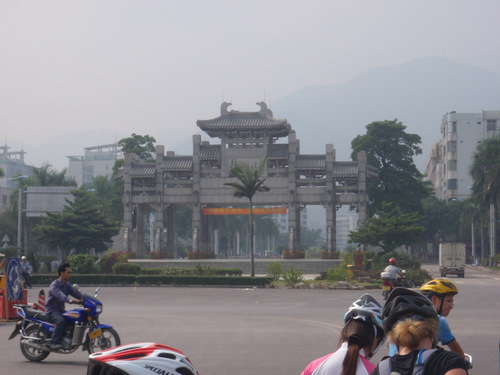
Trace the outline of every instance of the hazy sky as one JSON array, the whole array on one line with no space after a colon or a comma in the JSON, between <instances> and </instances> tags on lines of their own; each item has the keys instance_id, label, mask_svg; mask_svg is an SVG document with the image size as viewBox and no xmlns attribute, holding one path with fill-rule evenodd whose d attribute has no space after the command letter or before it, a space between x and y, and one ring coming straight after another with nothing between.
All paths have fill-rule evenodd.
<instances>
[{"instance_id":1,"label":"hazy sky","mask_svg":"<svg viewBox=\"0 0 500 375\"><path fill-rule=\"evenodd\" d=\"M500 74L500 48L497 41L500 34L500 0L423 0L413 1L401 0L251 1L86 0L82 1L0 0L0 144L22 144L28 153L27 160L39 167L42 161L33 156L33 149L52 138L68 132L82 130L129 135L133 132L154 135L168 129L184 129L191 134L197 132L196 120L218 117L221 101L231 101L235 110L258 111L255 102L264 100L272 107L272 102L309 85L340 85L371 68L408 62L422 57L437 56L483 67ZM56 167L68 162L62 154L60 160L51 160ZM159 145L173 140L157 139ZM83 154L80 144L74 154ZM101 143L111 143L115 139L103 139Z\"/></svg>"}]
</instances>

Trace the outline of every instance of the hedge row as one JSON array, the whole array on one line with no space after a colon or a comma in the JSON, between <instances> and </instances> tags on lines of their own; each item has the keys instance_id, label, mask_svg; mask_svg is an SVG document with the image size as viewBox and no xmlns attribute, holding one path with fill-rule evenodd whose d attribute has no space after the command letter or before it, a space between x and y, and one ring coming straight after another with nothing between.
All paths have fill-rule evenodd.
<instances>
[{"instance_id":1,"label":"hedge row","mask_svg":"<svg viewBox=\"0 0 500 375\"><path fill-rule=\"evenodd\" d=\"M140 268L140 275L165 275L180 276L189 275L194 276L196 272L196 267L169 267L167 268ZM241 269L235 268L214 268L208 270L211 274L211 276L242 276L243 272Z\"/></svg>"},{"instance_id":2,"label":"hedge row","mask_svg":"<svg viewBox=\"0 0 500 375\"><path fill-rule=\"evenodd\" d=\"M72 274L71 283L86 285L90 284L95 285L129 285L133 284L142 285L169 285L182 286L186 285L195 286L232 286L253 286L262 287L272 282L272 279L268 277L242 277L210 276L184 276L162 275L119 275L109 274L111 275L95 274L84 275ZM53 274L34 274L32 277L32 284L49 286L52 281L57 277Z\"/></svg>"}]
</instances>

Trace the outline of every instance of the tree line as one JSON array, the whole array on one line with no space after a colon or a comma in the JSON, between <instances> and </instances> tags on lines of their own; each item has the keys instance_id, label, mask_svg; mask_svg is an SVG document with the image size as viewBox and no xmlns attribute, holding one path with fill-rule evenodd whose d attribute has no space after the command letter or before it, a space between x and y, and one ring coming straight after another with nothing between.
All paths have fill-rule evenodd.
<instances>
[{"instance_id":1,"label":"tree line","mask_svg":"<svg viewBox=\"0 0 500 375\"><path fill-rule=\"evenodd\" d=\"M470 171L473 181L471 198L463 201L442 201L434 196L432 186L414 164L413 158L422 153L420 136L406 132L406 126L397 120L374 121L367 125L365 134L357 136L351 143L353 161L359 151L365 151L369 163L378 169L378 177L368 182L368 220L350 234L350 243L377 247L388 253L399 247L411 247L415 257L436 255L438 242L451 240L470 242L472 234L471 227L477 229L478 247L483 253L473 255L485 257L488 244L488 229L489 211L491 207L497 212L500 194L500 136L484 139L473 155ZM109 248L112 237L118 233L123 221L123 183L119 176L124 160L117 160L113 169L113 177L96 176L91 184L77 187L75 180L68 175L68 170L57 171L47 163L33 170L33 175L29 178L19 180L19 188L25 190L27 186L72 186L73 201L68 201L62 213L49 213L46 218L27 218L24 235L29 239L29 253L45 248L58 248L65 252L88 253L90 249L100 252ZM212 217L210 227L218 229L221 256L235 256L236 241L240 241L246 256L253 247L253 216L250 223L245 218ZM238 164L232 172L237 181L231 185L235 190L235 195L248 199L251 205L252 194L262 193L264 184L261 178L262 170ZM287 249L287 234L280 236L278 224L270 217L259 216L255 217L260 249L267 248L271 237L278 251ZM154 161L156 139L147 135L143 136L134 133L130 137L122 139L118 143L124 153L133 153L145 160ZM17 235L18 190L11 194L9 209L0 216L0 235L15 239ZM177 214L178 235L188 240L191 236L191 212L189 208L181 208ZM322 246L320 233L306 230L303 237L309 241L304 246ZM186 246L179 244L179 250L182 256ZM254 181L248 178L253 173Z\"/></svg>"}]
</instances>

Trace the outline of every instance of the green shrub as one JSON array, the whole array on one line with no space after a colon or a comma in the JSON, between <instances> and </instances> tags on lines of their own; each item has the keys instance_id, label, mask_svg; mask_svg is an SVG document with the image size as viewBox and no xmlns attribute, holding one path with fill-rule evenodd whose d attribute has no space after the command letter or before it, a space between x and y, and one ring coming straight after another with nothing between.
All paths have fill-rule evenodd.
<instances>
[{"instance_id":1,"label":"green shrub","mask_svg":"<svg viewBox=\"0 0 500 375\"><path fill-rule=\"evenodd\" d=\"M82 254L78 254L74 255L68 255L68 261L71 265L72 271L79 274L94 274L98 272L98 268L95 263L95 257L90 255Z\"/></svg>"},{"instance_id":2,"label":"green shrub","mask_svg":"<svg viewBox=\"0 0 500 375\"><path fill-rule=\"evenodd\" d=\"M416 269L411 269L406 271L405 278L408 280L414 282L417 287L421 286L422 285L426 282L432 279L432 277L426 270L422 269L414 270Z\"/></svg>"},{"instance_id":3,"label":"green shrub","mask_svg":"<svg viewBox=\"0 0 500 375\"><path fill-rule=\"evenodd\" d=\"M350 279L351 279L351 275L348 270L344 262L339 267L335 267L335 268L330 267L327 272L326 279L329 281L344 281Z\"/></svg>"},{"instance_id":4,"label":"green shrub","mask_svg":"<svg viewBox=\"0 0 500 375\"><path fill-rule=\"evenodd\" d=\"M113 273L119 275L139 275L141 271L141 269L140 265L133 263L116 263L112 268Z\"/></svg>"},{"instance_id":5,"label":"green shrub","mask_svg":"<svg viewBox=\"0 0 500 375\"><path fill-rule=\"evenodd\" d=\"M271 262L267 268L266 273L267 271L267 276L271 278L274 281L278 281L281 277L283 273L282 263L278 262Z\"/></svg>"},{"instance_id":6,"label":"green shrub","mask_svg":"<svg viewBox=\"0 0 500 375\"><path fill-rule=\"evenodd\" d=\"M283 279L287 282L291 283L295 283L303 281L303 275L302 271L298 270L293 267L283 273Z\"/></svg>"},{"instance_id":7,"label":"green shrub","mask_svg":"<svg viewBox=\"0 0 500 375\"><path fill-rule=\"evenodd\" d=\"M113 265L117 263L126 263L128 259L128 254L125 252L110 252L103 254L98 262L98 265L100 273L109 274L113 272L112 269Z\"/></svg>"},{"instance_id":8,"label":"green shrub","mask_svg":"<svg viewBox=\"0 0 500 375\"><path fill-rule=\"evenodd\" d=\"M141 268L140 273L140 275L161 275L162 273L162 269L160 268Z\"/></svg>"}]
</instances>

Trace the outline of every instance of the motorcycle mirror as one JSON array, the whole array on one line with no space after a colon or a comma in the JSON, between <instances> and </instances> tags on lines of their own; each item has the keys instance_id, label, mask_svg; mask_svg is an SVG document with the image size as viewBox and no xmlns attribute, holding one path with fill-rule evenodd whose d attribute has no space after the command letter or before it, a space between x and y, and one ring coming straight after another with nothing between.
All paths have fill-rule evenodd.
<instances>
[{"instance_id":1,"label":"motorcycle mirror","mask_svg":"<svg viewBox=\"0 0 500 375\"><path fill-rule=\"evenodd\" d=\"M79 285L75 283L74 285L73 283L73 288L79 291L80 291Z\"/></svg>"},{"instance_id":2,"label":"motorcycle mirror","mask_svg":"<svg viewBox=\"0 0 500 375\"><path fill-rule=\"evenodd\" d=\"M95 290L95 295L93 296L97 297L100 290L100 287L97 287Z\"/></svg>"}]
</instances>

